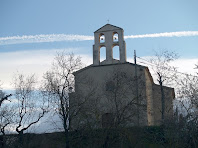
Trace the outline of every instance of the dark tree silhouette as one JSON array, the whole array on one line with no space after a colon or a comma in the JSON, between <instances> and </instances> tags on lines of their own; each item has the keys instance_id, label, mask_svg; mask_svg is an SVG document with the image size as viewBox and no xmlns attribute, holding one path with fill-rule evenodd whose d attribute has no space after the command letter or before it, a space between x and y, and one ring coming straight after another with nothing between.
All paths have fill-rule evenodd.
<instances>
[{"instance_id":1,"label":"dark tree silhouette","mask_svg":"<svg viewBox=\"0 0 198 148\"><path fill-rule=\"evenodd\" d=\"M64 52L59 52L55 58L51 71L46 72L44 75L45 82L44 85L44 89L46 94L50 99L57 112L62 120L62 124L64 129L65 136L65 140L66 148L70 148L69 139L69 131L68 133L69 127L69 96L68 94L74 86L74 79L73 72L80 69L82 65L80 57L75 57L74 54L67 54Z\"/></svg>"},{"instance_id":2,"label":"dark tree silhouette","mask_svg":"<svg viewBox=\"0 0 198 148\"><path fill-rule=\"evenodd\" d=\"M159 50L161 51L156 52L158 51L155 52L155 56L150 59L150 61L153 65L152 64L152 68L155 73L157 78L157 82L158 82L160 86L161 96L162 108L161 112L162 116L162 121L164 120L165 108L165 93L163 87L163 86L168 85L170 85L173 81L177 79L177 71L176 67L170 65L170 63L177 59L178 57L178 56L175 52L171 52L167 50Z\"/></svg>"},{"instance_id":3,"label":"dark tree silhouette","mask_svg":"<svg viewBox=\"0 0 198 148\"><path fill-rule=\"evenodd\" d=\"M41 118L43 118L45 114L48 110L46 109L48 108L47 103L40 95L38 91L36 91L36 80L34 75L28 76L26 77L22 74L17 74L14 79L15 94L13 95L15 96L17 100L16 117L16 122L17 126L16 127L16 131L19 135L19 146L22 147L23 147L23 136L24 132L28 130L31 126L39 122Z\"/></svg>"}]
</instances>

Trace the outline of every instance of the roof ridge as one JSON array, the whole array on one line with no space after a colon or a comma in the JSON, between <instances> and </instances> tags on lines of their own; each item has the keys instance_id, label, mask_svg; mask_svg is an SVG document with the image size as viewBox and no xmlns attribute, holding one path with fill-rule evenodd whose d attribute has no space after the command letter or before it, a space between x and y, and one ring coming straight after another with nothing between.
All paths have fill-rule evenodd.
<instances>
[{"instance_id":1,"label":"roof ridge","mask_svg":"<svg viewBox=\"0 0 198 148\"><path fill-rule=\"evenodd\" d=\"M108 23L106 24L95 31L94 33L98 31L104 27L108 25L115 27L119 29L124 30L120 27L118 27L114 25Z\"/></svg>"}]
</instances>

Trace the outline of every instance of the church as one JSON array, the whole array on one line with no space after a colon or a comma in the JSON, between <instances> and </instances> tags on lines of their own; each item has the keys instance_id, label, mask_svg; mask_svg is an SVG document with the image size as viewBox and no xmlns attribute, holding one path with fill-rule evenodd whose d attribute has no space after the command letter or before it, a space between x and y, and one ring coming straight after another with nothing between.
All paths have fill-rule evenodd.
<instances>
[{"instance_id":1,"label":"church","mask_svg":"<svg viewBox=\"0 0 198 148\"><path fill-rule=\"evenodd\" d=\"M94 32L93 59L93 64L74 72L75 82L75 87L74 92L70 93L70 123L71 129L77 129L89 127L90 128L102 128L119 127L142 126L149 126L160 125L162 122L162 107L160 86L154 83L153 79L149 71L148 67L128 62L126 56L126 45L124 39L124 30L121 28L110 24L106 24ZM163 86L164 94L165 94L164 115L165 119L173 117L173 100L175 96L174 89L172 88ZM119 59L115 59L113 56L113 47L119 46ZM103 46L106 50L106 59L102 61L101 59L100 50Z\"/></svg>"}]
</instances>

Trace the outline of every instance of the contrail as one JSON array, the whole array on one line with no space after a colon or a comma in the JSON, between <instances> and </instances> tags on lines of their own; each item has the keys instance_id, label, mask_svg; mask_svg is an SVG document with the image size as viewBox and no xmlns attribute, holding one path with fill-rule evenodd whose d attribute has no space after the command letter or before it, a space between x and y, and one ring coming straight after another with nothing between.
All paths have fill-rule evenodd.
<instances>
[{"instance_id":1,"label":"contrail","mask_svg":"<svg viewBox=\"0 0 198 148\"><path fill-rule=\"evenodd\" d=\"M190 36L198 36L198 31L183 31L179 32L172 32L158 33L150 34L136 35L125 36L125 39L132 38L151 38L166 37L183 37L187 36L185 37Z\"/></svg>"},{"instance_id":2,"label":"contrail","mask_svg":"<svg viewBox=\"0 0 198 148\"><path fill-rule=\"evenodd\" d=\"M29 35L17 36L5 37L1 37L0 40L0 45L15 44L32 43L37 43L50 42L67 41L78 41L93 40L94 38L93 36L77 35L58 34L48 34L46 35L43 34L39 35Z\"/></svg>"},{"instance_id":3,"label":"contrail","mask_svg":"<svg viewBox=\"0 0 198 148\"><path fill-rule=\"evenodd\" d=\"M50 42L69 41L83 41L94 40L93 36L79 35L55 34L45 34L47 35L42 34L40 35L30 35L16 36L4 37L0 37L0 45L16 44L31 43L39 43ZM198 36L198 31L183 31L179 32L174 32L156 33L152 34L134 35L130 35L123 37L126 39L145 38L149 38L168 37L177 37Z\"/></svg>"}]
</instances>

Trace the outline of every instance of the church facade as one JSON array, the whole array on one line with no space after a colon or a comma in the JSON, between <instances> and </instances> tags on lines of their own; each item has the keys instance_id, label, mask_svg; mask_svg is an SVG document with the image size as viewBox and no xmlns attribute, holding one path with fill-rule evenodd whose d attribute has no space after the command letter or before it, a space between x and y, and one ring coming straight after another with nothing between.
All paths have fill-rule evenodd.
<instances>
[{"instance_id":1,"label":"church facade","mask_svg":"<svg viewBox=\"0 0 198 148\"><path fill-rule=\"evenodd\" d=\"M160 86L154 83L148 67L127 62L126 57L126 45L124 39L124 31L122 28L114 26L110 24L107 24L94 32L94 38L95 42L93 46L93 64L82 69L74 73L75 79L75 91L70 94L70 124L72 129L77 129L87 127L99 128L102 127L107 128L111 127L126 126L126 127L133 126L147 126L160 125L162 121L162 114L161 116L162 108L161 95ZM163 87L165 98L165 118L171 118L173 115L173 110L174 88ZM119 46L119 59L115 59L113 56L113 46ZM106 59L102 61L100 59L100 50L102 47L106 47Z\"/></svg>"}]
</instances>

